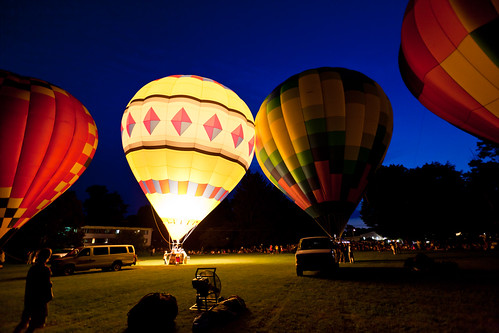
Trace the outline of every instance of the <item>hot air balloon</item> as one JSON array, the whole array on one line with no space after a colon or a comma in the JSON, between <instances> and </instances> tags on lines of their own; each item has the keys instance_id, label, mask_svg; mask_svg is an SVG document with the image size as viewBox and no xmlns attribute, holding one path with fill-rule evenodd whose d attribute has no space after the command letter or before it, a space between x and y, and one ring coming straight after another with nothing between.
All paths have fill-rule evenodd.
<instances>
[{"instance_id":1,"label":"hot air balloon","mask_svg":"<svg viewBox=\"0 0 499 333\"><path fill-rule=\"evenodd\" d=\"M149 83L142 87L130 101L123 114L121 126L123 148L132 171L146 196L165 225L174 244L181 244L201 221L220 203L237 184L249 168L254 152L254 119L248 107L232 90L213 80L193 75L173 75Z\"/></svg>"},{"instance_id":2,"label":"hot air balloon","mask_svg":"<svg viewBox=\"0 0 499 333\"><path fill-rule=\"evenodd\" d=\"M270 181L307 213L314 218L330 237L340 237L349 218L361 199L369 179L383 160L392 135L393 120L391 104L380 86L368 77L358 72L342 68L333 68L325 67L305 71L289 78L274 89L261 105L255 121L256 137L256 157L263 171Z\"/></svg>"},{"instance_id":3,"label":"hot air balloon","mask_svg":"<svg viewBox=\"0 0 499 333\"><path fill-rule=\"evenodd\" d=\"M459 128L477 137L499 143L499 49L498 45L499 27L499 5L497 1L411 0L406 8L401 33L401 46L399 56L399 66L402 77L409 90L425 107L440 117Z\"/></svg>"},{"instance_id":4,"label":"hot air balloon","mask_svg":"<svg viewBox=\"0 0 499 333\"><path fill-rule=\"evenodd\" d=\"M98 135L95 123L87 109L74 97L62 89L42 80L20 76L0 69L0 156L2 163L0 163L0 237L10 238L6 234L10 235L57 198L73 184L87 168L95 153L98 141Z\"/></svg>"}]
</instances>

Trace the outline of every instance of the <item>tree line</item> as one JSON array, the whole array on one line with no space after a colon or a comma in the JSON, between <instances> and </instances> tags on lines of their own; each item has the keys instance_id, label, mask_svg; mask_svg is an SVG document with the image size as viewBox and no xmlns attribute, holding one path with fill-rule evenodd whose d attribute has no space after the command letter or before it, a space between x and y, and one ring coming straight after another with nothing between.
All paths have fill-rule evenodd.
<instances>
[{"instance_id":1,"label":"tree line","mask_svg":"<svg viewBox=\"0 0 499 333\"><path fill-rule=\"evenodd\" d=\"M447 239L458 234L476 235L481 234L497 234L499 230L499 145L480 141L477 145L477 153L469 164L470 172L457 171L452 164L431 163L414 169L409 169L401 165L382 166L370 182L361 206L361 217L365 224L382 234L392 238L415 239Z\"/></svg>"},{"instance_id":2,"label":"tree line","mask_svg":"<svg viewBox=\"0 0 499 333\"><path fill-rule=\"evenodd\" d=\"M459 233L473 235L481 233L496 234L499 230L499 145L479 141L475 158L469 163L470 172L457 171L452 164L431 163L412 169L399 165L381 166L371 180L361 204L360 215L366 225L386 237L410 240L423 239L447 239ZM242 247L294 244L302 237L319 235L323 233L314 220L288 199L260 173L248 171L236 188L215 210L210 213L184 243L185 248L192 250L219 248L236 249ZM81 227L85 225L141 227L153 228L153 248L167 248L168 233L150 205L143 206L134 215L127 215L128 207L117 192L109 192L105 186L95 185L87 188L88 198L82 203L73 191L68 191L19 230L6 245L7 249L18 253L43 247L59 248L82 245L83 236ZM141 245L141 236L126 232L120 234L116 241Z\"/></svg>"}]
</instances>

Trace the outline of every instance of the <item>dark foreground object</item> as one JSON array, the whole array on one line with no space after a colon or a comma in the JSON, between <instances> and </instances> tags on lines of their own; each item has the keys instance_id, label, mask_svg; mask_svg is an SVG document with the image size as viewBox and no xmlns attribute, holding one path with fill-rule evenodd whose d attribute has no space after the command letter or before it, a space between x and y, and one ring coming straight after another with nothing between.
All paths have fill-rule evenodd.
<instances>
[{"instance_id":1,"label":"dark foreground object","mask_svg":"<svg viewBox=\"0 0 499 333\"><path fill-rule=\"evenodd\" d=\"M175 332L175 319L178 313L178 307L176 299L173 295L162 293L151 293L144 296L128 313L128 328L125 332Z\"/></svg>"},{"instance_id":2,"label":"dark foreground object","mask_svg":"<svg viewBox=\"0 0 499 333\"><path fill-rule=\"evenodd\" d=\"M424 254L417 254L415 257L406 259L403 267L411 271L427 272L440 273L455 273L458 269L457 263L453 262L448 262L444 261L440 262L437 262L431 258Z\"/></svg>"},{"instance_id":3,"label":"dark foreground object","mask_svg":"<svg viewBox=\"0 0 499 333\"><path fill-rule=\"evenodd\" d=\"M210 310L202 313L194 319L192 328L193 332L205 332L215 328L228 322L234 319L243 312L247 310L246 305L243 299L238 296L234 295L225 300L221 302Z\"/></svg>"}]
</instances>

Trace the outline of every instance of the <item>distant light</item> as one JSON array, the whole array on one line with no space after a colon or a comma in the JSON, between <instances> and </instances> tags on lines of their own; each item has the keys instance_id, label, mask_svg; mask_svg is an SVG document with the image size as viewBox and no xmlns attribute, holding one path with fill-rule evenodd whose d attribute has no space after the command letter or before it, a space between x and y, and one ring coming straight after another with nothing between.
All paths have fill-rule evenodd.
<instances>
[{"instance_id":1,"label":"distant light","mask_svg":"<svg viewBox=\"0 0 499 333\"><path fill-rule=\"evenodd\" d=\"M458 232L457 234L456 232L456 236L462 236L462 232Z\"/></svg>"}]
</instances>

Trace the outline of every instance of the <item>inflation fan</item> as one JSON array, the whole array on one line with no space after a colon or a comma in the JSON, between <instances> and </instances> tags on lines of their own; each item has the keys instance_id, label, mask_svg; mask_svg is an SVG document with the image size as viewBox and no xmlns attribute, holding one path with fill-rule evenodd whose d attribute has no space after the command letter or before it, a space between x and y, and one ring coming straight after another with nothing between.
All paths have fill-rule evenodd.
<instances>
[{"instance_id":1,"label":"inflation fan","mask_svg":"<svg viewBox=\"0 0 499 333\"><path fill-rule=\"evenodd\" d=\"M219 299L221 291L221 283L220 279L216 274L216 268L198 268L195 273L195 277L192 281L193 288L196 289L196 303L190 307L190 310L204 311L208 311L218 304Z\"/></svg>"}]
</instances>

